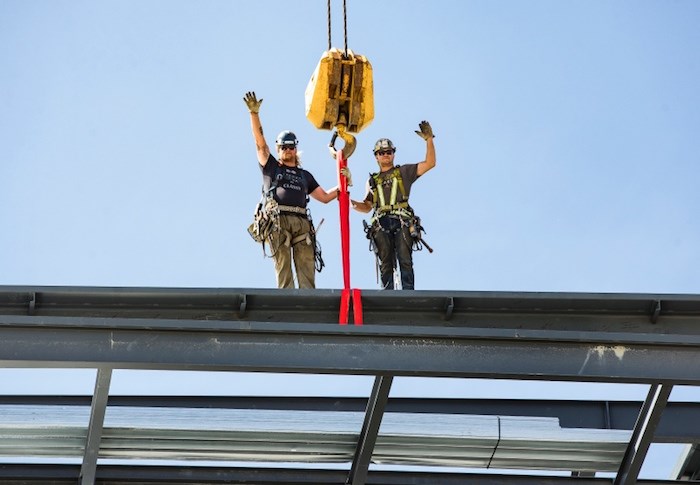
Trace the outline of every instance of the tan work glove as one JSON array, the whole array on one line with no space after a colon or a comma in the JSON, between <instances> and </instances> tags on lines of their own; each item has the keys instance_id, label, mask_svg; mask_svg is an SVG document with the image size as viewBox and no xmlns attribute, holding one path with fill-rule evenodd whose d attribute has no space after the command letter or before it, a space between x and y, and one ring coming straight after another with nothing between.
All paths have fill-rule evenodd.
<instances>
[{"instance_id":1,"label":"tan work glove","mask_svg":"<svg viewBox=\"0 0 700 485\"><path fill-rule=\"evenodd\" d=\"M349 168L348 167L344 167L340 169L341 174L346 177L347 181L347 186L349 187L353 185L352 182L352 176Z\"/></svg>"},{"instance_id":2,"label":"tan work glove","mask_svg":"<svg viewBox=\"0 0 700 485\"><path fill-rule=\"evenodd\" d=\"M419 123L419 127L420 131L415 131L415 133L426 141L431 138L434 138L435 136L429 123L429 122L424 120Z\"/></svg>"},{"instance_id":3,"label":"tan work glove","mask_svg":"<svg viewBox=\"0 0 700 485\"><path fill-rule=\"evenodd\" d=\"M251 113L258 113L260 109L260 106L263 100L263 99L258 100L254 92L247 92L243 99Z\"/></svg>"}]
</instances>

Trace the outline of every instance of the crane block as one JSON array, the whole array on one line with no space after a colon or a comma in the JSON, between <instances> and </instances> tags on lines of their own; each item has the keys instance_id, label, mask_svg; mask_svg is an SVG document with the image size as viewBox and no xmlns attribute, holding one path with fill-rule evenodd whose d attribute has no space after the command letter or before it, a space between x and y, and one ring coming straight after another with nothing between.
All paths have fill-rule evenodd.
<instances>
[{"instance_id":1,"label":"crane block","mask_svg":"<svg viewBox=\"0 0 700 485\"><path fill-rule=\"evenodd\" d=\"M370 124L374 117L372 68L366 57L355 54L349 49L346 57L341 50L333 48L324 52L306 88L305 97L307 118L316 128L330 130L339 126L344 127L345 131L357 133Z\"/></svg>"}]
</instances>

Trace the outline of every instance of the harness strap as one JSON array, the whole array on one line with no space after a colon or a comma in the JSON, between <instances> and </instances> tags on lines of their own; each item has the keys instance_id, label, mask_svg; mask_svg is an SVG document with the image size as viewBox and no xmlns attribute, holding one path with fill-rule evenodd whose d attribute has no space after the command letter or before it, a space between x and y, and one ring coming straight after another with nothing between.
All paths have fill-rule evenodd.
<instances>
[{"instance_id":1,"label":"harness strap","mask_svg":"<svg viewBox=\"0 0 700 485\"><path fill-rule=\"evenodd\" d=\"M375 179L374 198L375 204L381 205L385 205L385 201L384 192L383 188L378 184Z\"/></svg>"},{"instance_id":2,"label":"harness strap","mask_svg":"<svg viewBox=\"0 0 700 485\"><path fill-rule=\"evenodd\" d=\"M283 230L284 240L282 244L288 247L293 246L301 242L306 242L307 246L312 244L311 234L308 232L292 238L291 234L288 230Z\"/></svg>"},{"instance_id":3,"label":"harness strap","mask_svg":"<svg viewBox=\"0 0 700 485\"><path fill-rule=\"evenodd\" d=\"M395 211L401 209L405 209L409 207L408 202L400 202L390 205L381 205L376 208L377 213L378 212L388 212Z\"/></svg>"},{"instance_id":4,"label":"harness strap","mask_svg":"<svg viewBox=\"0 0 700 485\"><path fill-rule=\"evenodd\" d=\"M291 245L293 246L303 241L305 241L307 245L311 245L311 238L310 233L306 233L296 237L291 240Z\"/></svg>"},{"instance_id":5,"label":"harness strap","mask_svg":"<svg viewBox=\"0 0 700 485\"><path fill-rule=\"evenodd\" d=\"M392 184L390 196L389 204L392 205L396 204L397 196L398 183L398 179L397 177L392 175ZM384 205L383 202L385 201L382 201L382 205Z\"/></svg>"},{"instance_id":6,"label":"harness strap","mask_svg":"<svg viewBox=\"0 0 700 485\"><path fill-rule=\"evenodd\" d=\"M404 202L407 198L399 167L398 166L393 169L391 174L389 177L392 181L389 204L386 202L383 188L380 186L382 181L379 173L373 175L374 183L373 190L375 203L378 208L397 205L396 204L398 192L400 191L403 200Z\"/></svg>"},{"instance_id":7,"label":"harness strap","mask_svg":"<svg viewBox=\"0 0 700 485\"><path fill-rule=\"evenodd\" d=\"M280 212L292 213L304 215L307 215L307 209L302 207L294 206L278 205L278 208Z\"/></svg>"},{"instance_id":8,"label":"harness strap","mask_svg":"<svg viewBox=\"0 0 700 485\"><path fill-rule=\"evenodd\" d=\"M400 192L404 201L406 198L406 194L403 183L402 177L401 177L399 168L397 167L395 170L396 178Z\"/></svg>"}]
</instances>

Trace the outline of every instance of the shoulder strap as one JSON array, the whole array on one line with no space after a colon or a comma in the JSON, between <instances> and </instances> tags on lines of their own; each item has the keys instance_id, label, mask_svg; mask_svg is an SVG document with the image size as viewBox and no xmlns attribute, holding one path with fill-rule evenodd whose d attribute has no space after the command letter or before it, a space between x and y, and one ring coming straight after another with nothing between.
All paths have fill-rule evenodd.
<instances>
[{"instance_id":1,"label":"shoulder strap","mask_svg":"<svg viewBox=\"0 0 700 485\"><path fill-rule=\"evenodd\" d=\"M275 167L274 174L271 180L269 190L265 191L264 183L261 187L262 194L265 196L271 197L278 186L280 181L283 176L281 172L279 163L277 163Z\"/></svg>"},{"instance_id":2,"label":"shoulder strap","mask_svg":"<svg viewBox=\"0 0 700 485\"><path fill-rule=\"evenodd\" d=\"M372 190L376 189L377 185L377 180L379 173L370 173L369 175L370 179L369 177L370 188L374 189Z\"/></svg>"},{"instance_id":3,"label":"shoulder strap","mask_svg":"<svg viewBox=\"0 0 700 485\"><path fill-rule=\"evenodd\" d=\"M396 165L393 173L392 176L396 178L398 185L400 191L402 195L402 200L406 201L406 193L404 187L403 182L399 168L400 168L400 165Z\"/></svg>"},{"instance_id":4,"label":"shoulder strap","mask_svg":"<svg viewBox=\"0 0 700 485\"><path fill-rule=\"evenodd\" d=\"M303 188L306 195L306 201L307 205L309 204L310 200L309 189L308 191L309 187L308 181L306 175L306 171L300 167L297 167L297 169L300 173Z\"/></svg>"},{"instance_id":5,"label":"shoulder strap","mask_svg":"<svg viewBox=\"0 0 700 485\"><path fill-rule=\"evenodd\" d=\"M386 177L386 181L390 181L391 188L390 191L390 199L386 201L384 189L378 186L382 181L379 173L371 174L370 183L373 187L375 216L388 213L400 215L407 214L406 210L410 210L399 166L397 164ZM402 198L399 200L397 196L400 190Z\"/></svg>"},{"instance_id":6,"label":"shoulder strap","mask_svg":"<svg viewBox=\"0 0 700 485\"><path fill-rule=\"evenodd\" d=\"M380 174L379 172L375 173L371 173L369 181L373 196L373 204L375 208L383 204L380 201L380 197L383 198L383 193L380 194L379 190Z\"/></svg>"}]
</instances>

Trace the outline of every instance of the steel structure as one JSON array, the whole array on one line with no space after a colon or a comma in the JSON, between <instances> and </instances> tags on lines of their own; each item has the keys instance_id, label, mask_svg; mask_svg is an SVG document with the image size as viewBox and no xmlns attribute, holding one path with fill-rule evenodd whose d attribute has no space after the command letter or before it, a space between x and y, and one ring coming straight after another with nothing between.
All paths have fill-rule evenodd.
<instances>
[{"instance_id":1,"label":"steel structure","mask_svg":"<svg viewBox=\"0 0 700 485\"><path fill-rule=\"evenodd\" d=\"M363 292L364 326L337 325L341 294L340 290L289 290L55 287L0 287L0 364L7 368L87 368L98 369L93 396L0 396L0 405L90 406L90 418L82 449L82 465L51 463L40 466L29 462L0 465L2 483L153 483L424 484L483 483L523 484L534 483L635 483L651 442L689 443L691 450L677 472L677 480L697 479L700 409L697 404L667 402L674 385L700 385L700 295L451 292L433 291ZM234 467L107 465L100 463L105 411L113 406L207 408L322 410L332 402L335 412L340 408L364 412L365 420L358 432L354 458L346 469ZM376 470L371 465L384 415L391 412L557 417L563 427L630 430L629 441L613 479L599 478L572 468L570 477L558 477ZM116 397L108 394L113 369L201 370L360 375L375 376L375 385L368 399L219 398L198 396L164 399L151 396ZM643 403L564 401L480 401L389 398L392 380L396 376L459 377L647 384L650 392Z\"/></svg>"}]
</instances>

